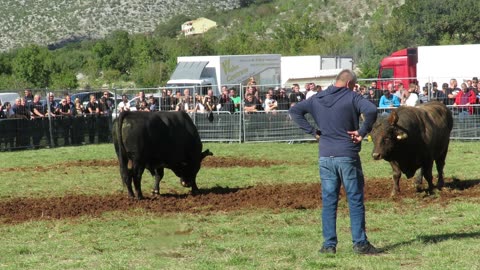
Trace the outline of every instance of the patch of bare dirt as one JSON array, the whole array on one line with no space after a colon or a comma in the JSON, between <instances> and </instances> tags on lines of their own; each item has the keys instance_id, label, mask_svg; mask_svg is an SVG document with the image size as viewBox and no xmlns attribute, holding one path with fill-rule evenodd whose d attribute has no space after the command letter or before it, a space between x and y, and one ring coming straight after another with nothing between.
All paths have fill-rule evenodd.
<instances>
[{"instance_id":1,"label":"patch of bare dirt","mask_svg":"<svg viewBox=\"0 0 480 270\"><path fill-rule=\"evenodd\" d=\"M289 209L315 209L321 207L320 184L296 184L264 185L242 188L216 187L209 189L202 189L198 195L168 193L157 196L152 196L140 201L127 198L126 193L101 196L70 195L62 197L44 198L18 198L0 201L0 223L19 223L34 220L45 220L74 218L82 216L98 217L107 212L114 211L126 211L138 208L142 208L153 213L159 214L184 212L189 213L204 213L225 212L243 210L270 209L274 210ZM432 196L426 196L422 193L416 193L409 180L401 181L401 194L395 198L390 197L392 184L390 179L367 179L365 192L367 201L394 201L400 204L404 198L415 198L422 207L433 203L446 204L455 200L473 198L478 199L480 195L480 180L460 181L450 179L446 181L446 187ZM342 201L346 197L341 193Z\"/></svg>"}]
</instances>

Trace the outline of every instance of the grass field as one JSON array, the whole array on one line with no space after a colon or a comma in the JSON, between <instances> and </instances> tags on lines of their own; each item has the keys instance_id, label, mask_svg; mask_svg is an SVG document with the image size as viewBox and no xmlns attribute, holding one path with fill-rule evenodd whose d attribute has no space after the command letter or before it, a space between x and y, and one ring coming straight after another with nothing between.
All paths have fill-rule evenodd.
<instances>
[{"instance_id":1,"label":"grass field","mask_svg":"<svg viewBox=\"0 0 480 270\"><path fill-rule=\"evenodd\" d=\"M410 198L367 201L367 226L369 238L374 245L386 251L379 256L358 256L351 251L348 210L345 199L341 200L338 216L339 245L335 257L317 254L322 242L319 209L268 209L191 213L186 212L159 214L140 208L123 211L111 211L95 217L86 216L70 219L38 220L16 223L0 222L0 269L480 269L480 262L477 257L480 251L480 198L470 197L442 200L442 191L427 198L422 193ZM68 194L103 195L127 193L121 184L117 166L74 166L78 160L95 162L112 161L115 157L112 144L18 152L0 152L0 202L22 198L38 198L61 197ZM238 159L284 161L272 166L215 168L203 167L196 180L200 188L256 186L262 184L315 183L319 181L317 162L317 146L312 143L295 144L275 143L253 144L217 144L209 143L204 145L217 157L232 157ZM472 182L471 189L480 189L479 142L451 142L445 170L446 178ZM365 143L361 152L367 187L370 179L386 178L385 185L391 190L390 167L385 161L373 161L370 156L372 143ZM189 191L180 186L176 177L167 169L161 191L185 193ZM152 178L145 173L143 183L145 192L150 189Z\"/></svg>"}]
</instances>

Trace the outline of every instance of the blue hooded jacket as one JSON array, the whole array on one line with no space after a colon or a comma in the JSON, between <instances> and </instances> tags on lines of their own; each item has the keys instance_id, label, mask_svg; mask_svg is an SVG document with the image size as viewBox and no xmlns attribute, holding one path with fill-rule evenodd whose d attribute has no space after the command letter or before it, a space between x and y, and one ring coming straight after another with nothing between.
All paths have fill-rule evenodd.
<instances>
[{"instance_id":1,"label":"blue hooded jacket","mask_svg":"<svg viewBox=\"0 0 480 270\"><path fill-rule=\"evenodd\" d=\"M354 144L351 138L347 131L358 131L363 138L370 132L377 117L377 109L375 105L357 93L346 87L342 87L330 86L324 91L319 92L310 98L298 103L289 109L289 113L293 121L302 129L307 133L315 136L317 130L306 120L305 114L310 113L315 121L321 134L319 142L319 157L347 157L358 158L361 147L361 143ZM362 127L359 127L359 119L361 114L365 115Z\"/></svg>"}]
</instances>

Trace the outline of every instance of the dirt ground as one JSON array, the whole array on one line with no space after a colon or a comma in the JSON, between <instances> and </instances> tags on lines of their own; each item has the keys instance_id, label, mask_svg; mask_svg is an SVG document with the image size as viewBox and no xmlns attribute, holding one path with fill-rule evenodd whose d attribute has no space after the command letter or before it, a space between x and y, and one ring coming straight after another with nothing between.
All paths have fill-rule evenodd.
<instances>
[{"instance_id":1,"label":"dirt ground","mask_svg":"<svg viewBox=\"0 0 480 270\"><path fill-rule=\"evenodd\" d=\"M126 192L103 196L69 195L62 197L34 198L17 198L0 201L0 224L20 223L32 220L44 220L74 218L84 216L98 217L107 212L132 210L139 207L156 214L185 212L190 213L207 213L262 209L280 210L285 209L313 209L321 207L320 184L294 183L296 184L262 185L240 188L216 187L209 189L201 189L198 195L166 193L159 196L150 195L145 200L139 201L127 198ZM427 196L423 193L416 193L412 185L412 180L401 179L401 194L393 199L390 195L393 183L391 179L366 179L365 195L367 201L381 200L388 201L393 201L400 204L404 198L416 198L421 206L426 206L432 203L443 204L459 199L480 198L480 180L460 181L453 179L446 179L446 185L444 189L431 196ZM277 164L282 164L282 161L237 159L225 157L210 157L203 161L202 167L250 167L259 166L266 167ZM34 171L42 171L77 166L118 166L117 160L102 161L96 160L80 161L67 162L54 166L29 168ZM26 168L3 168L0 172L20 170L25 171ZM344 196L342 191L342 200L345 200Z\"/></svg>"}]
</instances>

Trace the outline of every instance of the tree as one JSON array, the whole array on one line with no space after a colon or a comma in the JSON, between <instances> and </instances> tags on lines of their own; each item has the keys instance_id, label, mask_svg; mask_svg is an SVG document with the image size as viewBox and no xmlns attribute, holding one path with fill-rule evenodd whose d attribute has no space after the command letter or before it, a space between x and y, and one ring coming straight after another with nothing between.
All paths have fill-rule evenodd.
<instances>
[{"instance_id":1,"label":"tree","mask_svg":"<svg viewBox=\"0 0 480 270\"><path fill-rule=\"evenodd\" d=\"M78 81L74 72L66 70L65 70L60 73L58 73L52 74L50 88L55 89L65 89L69 90L72 89L76 89L79 85Z\"/></svg>"},{"instance_id":2,"label":"tree","mask_svg":"<svg viewBox=\"0 0 480 270\"><path fill-rule=\"evenodd\" d=\"M126 74L133 64L133 61L131 53L132 43L129 36L128 32L119 30L114 32L104 40L99 41L92 49L97 58L98 67L102 69L113 69L118 70L121 74Z\"/></svg>"},{"instance_id":3,"label":"tree","mask_svg":"<svg viewBox=\"0 0 480 270\"><path fill-rule=\"evenodd\" d=\"M317 20L312 20L310 12L306 12L299 18L293 17L288 20L281 22L279 26L275 28L272 35L275 46L280 53L293 55L301 53L303 47L310 41L319 41L324 39L324 34L322 33L323 25Z\"/></svg>"},{"instance_id":4,"label":"tree","mask_svg":"<svg viewBox=\"0 0 480 270\"><path fill-rule=\"evenodd\" d=\"M370 39L377 52L387 54L402 48L424 45L457 44L480 43L480 15L478 11L480 7L479 1L473 0L460 0L456 1L444 0L425 0L421 1L411 0L406 0L405 4L394 9L391 17L386 24L387 19L374 21L369 31L369 36L376 35L378 39Z\"/></svg>"},{"instance_id":5,"label":"tree","mask_svg":"<svg viewBox=\"0 0 480 270\"><path fill-rule=\"evenodd\" d=\"M50 76L53 69L54 71L54 66L51 54L46 47L41 47L37 45L31 45L24 48L20 49L14 59L13 66L14 74L19 78L32 85L32 87L43 88L48 87L50 83Z\"/></svg>"}]
</instances>

